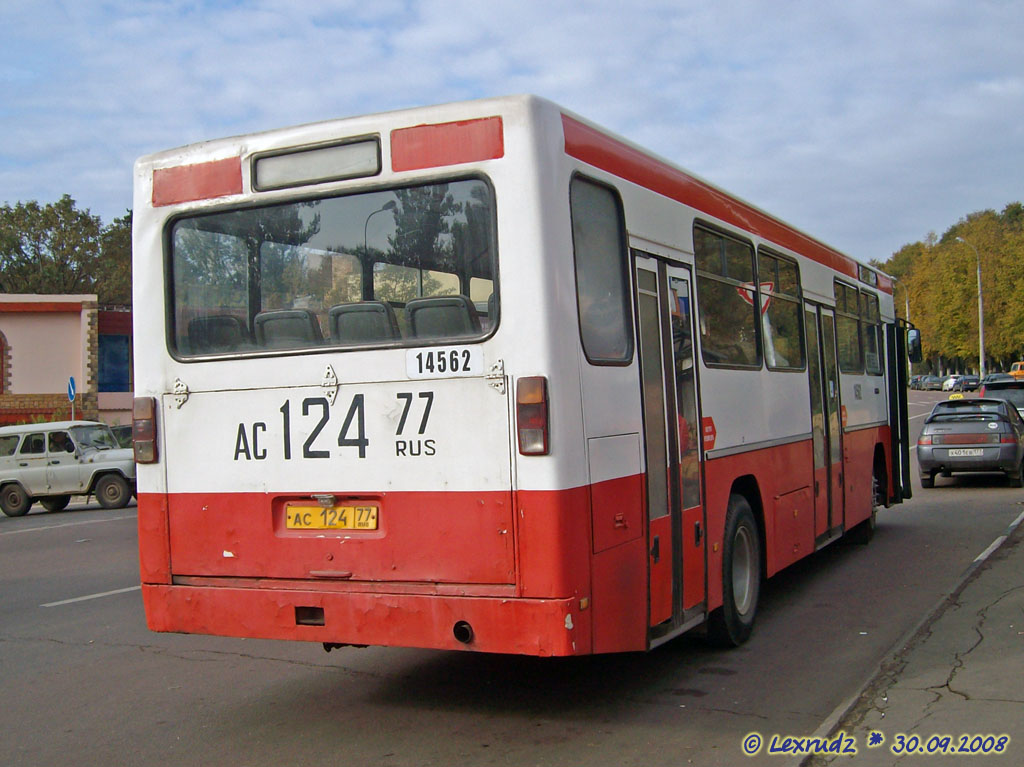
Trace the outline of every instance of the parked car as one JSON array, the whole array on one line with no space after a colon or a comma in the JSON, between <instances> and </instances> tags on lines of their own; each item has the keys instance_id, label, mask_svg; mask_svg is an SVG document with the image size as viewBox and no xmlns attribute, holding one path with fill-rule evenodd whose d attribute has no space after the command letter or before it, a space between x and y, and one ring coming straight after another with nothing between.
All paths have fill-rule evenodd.
<instances>
[{"instance_id":1,"label":"parked car","mask_svg":"<svg viewBox=\"0 0 1024 767\"><path fill-rule=\"evenodd\" d=\"M925 376L920 374L916 374L911 376L908 383L910 389L915 390L920 388L920 382Z\"/></svg>"},{"instance_id":2,"label":"parked car","mask_svg":"<svg viewBox=\"0 0 1024 767\"><path fill-rule=\"evenodd\" d=\"M954 374L946 377L941 386L941 391L952 391L956 390L962 377L962 376Z\"/></svg>"},{"instance_id":3,"label":"parked car","mask_svg":"<svg viewBox=\"0 0 1024 767\"><path fill-rule=\"evenodd\" d=\"M971 374L966 374L961 377L958 386L959 390L964 391L974 391L978 389L980 382L980 380L978 376Z\"/></svg>"},{"instance_id":4,"label":"parked car","mask_svg":"<svg viewBox=\"0 0 1024 767\"><path fill-rule=\"evenodd\" d=\"M936 474L947 476L955 472L1005 472L1013 487L1024 487L1024 420L1016 408L1004 399L983 398L950 400L937 403L925 421L916 451L922 487L933 487Z\"/></svg>"},{"instance_id":5,"label":"parked car","mask_svg":"<svg viewBox=\"0 0 1024 767\"><path fill-rule=\"evenodd\" d=\"M990 373L980 380L980 388L984 388L988 383L1004 381L1010 381L1015 380L1013 377L1005 373Z\"/></svg>"},{"instance_id":6,"label":"parked car","mask_svg":"<svg viewBox=\"0 0 1024 767\"><path fill-rule=\"evenodd\" d=\"M126 425L115 425L110 427L120 447L125 448L133 448L132 438L133 428L131 424Z\"/></svg>"},{"instance_id":7,"label":"parked car","mask_svg":"<svg viewBox=\"0 0 1024 767\"><path fill-rule=\"evenodd\" d=\"M937 376L931 375L925 375L920 382L920 389L925 390L942 390L943 379Z\"/></svg>"},{"instance_id":8,"label":"parked car","mask_svg":"<svg viewBox=\"0 0 1024 767\"><path fill-rule=\"evenodd\" d=\"M136 473L133 451L121 447L107 424L85 421L67 421L52 423L0 427L0 509L8 516L20 516L27 513L33 502L39 501L47 511L59 511L68 505L72 495L94 495L104 508L121 508L128 503L135 492Z\"/></svg>"},{"instance_id":9,"label":"parked car","mask_svg":"<svg viewBox=\"0 0 1024 767\"><path fill-rule=\"evenodd\" d=\"M1024 361L1020 361L1012 363L1009 373L1013 378L1020 380L1024 380Z\"/></svg>"},{"instance_id":10,"label":"parked car","mask_svg":"<svg viewBox=\"0 0 1024 767\"><path fill-rule=\"evenodd\" d=\"M982 397L1005 400L1014 405L1020 413L1024 416L1024 380L1016 380L1008 377L1004 380L990 381L980 391Z\"/></svg>"}]
</instances>

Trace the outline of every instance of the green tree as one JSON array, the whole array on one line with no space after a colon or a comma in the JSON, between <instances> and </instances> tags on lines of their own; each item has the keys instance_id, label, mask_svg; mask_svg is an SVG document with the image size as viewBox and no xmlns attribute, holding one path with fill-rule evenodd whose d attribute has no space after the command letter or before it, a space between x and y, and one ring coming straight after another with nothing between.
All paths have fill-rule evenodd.
<instances>
[{"instance_id":1,"label":"green tree","mask_svg":"<svg viewBox=\"0 0 1024 767\"><path fill-rule=\"evenodd\" d=\"M1024 205L1013 201L1000 212L985 210L969 214L947 229L940 238L931 233L923 241L905 245L878 267L900 280L895 299L899 310L904 288L909 298L911 320L922 332L925 355L936 361L932 369L976 368L978 361L978 265L980 259L985 329L985 350L988 369L1006 369L1012 361L1024 358L1024 278Z\"/></svg>"},{"instance_id":2,"label":"green tree","mask_svg":"<svg viewBox=\"0 0 1024 767\"><path fill-rule=\"evenodd\" d=\"M97 293L100 304L131 305L131 210L107 227L87 210L80 210L68 194L58 201L44 206L35 201L0 206L0 292L11 293L46 294Z\"/></svg>"},{"instance_id":3,"label":"green tree","mask_svg":"<svg viewBox=\"0 0 1024 767\"><path fill-rule=\"evenodd\" d=\"M74 293L93 292L98 263L100 258L102 225L98 217L76 208L74 200L65 194L58 202L42 206L33 201L0 207L0 291L7 293Z\"/></svg>"},{"instance_id":4,"label":"green tree","mask_svg":"<svg viewBox=\"0 0 1024 767\"><path fill-rule=\"evenodd\" d=\"M132 213L129 209L124 216L117 218L108 226L102 230L100 244L100 256L95 275L95 287L100 305L132 305Z\"/></svg>"}]
</instances>

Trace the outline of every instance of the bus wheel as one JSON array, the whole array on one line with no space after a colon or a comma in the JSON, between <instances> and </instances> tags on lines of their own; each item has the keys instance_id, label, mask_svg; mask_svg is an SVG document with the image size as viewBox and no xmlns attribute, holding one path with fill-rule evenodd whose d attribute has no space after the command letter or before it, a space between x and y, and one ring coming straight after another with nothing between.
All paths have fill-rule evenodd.
<instances>
[{"instance_id":1,"label":"bus wheel","mask_svg":"<svg viewBox=\"0 0 1024 767\"><path fill-rule=\"evenodd\" d=\"M45 498L40 500L41 505L49 512L55 512L65 509L69 504L71 497L70 495L59 495Z\"/></svg>"},{"instance_id":2,"label":"bus wheel","mask_svg":"<svg viewBox=\"0 0 1024 767\"><path fill-rule=\"evenodd\" d=\"M16 483L11 483L4 486L0 491L0 509L6 515L10 517L22 516L27 513L31 505L31 500L20 485Z\"/></svg>"},{"instance_id":3,"label":"bus wheel","mask_svg":"<svg viewBox=\"0 0 1024 767\"><path fill-rule=\"evenodd\" d=\"M722 576L723 605L709 615L708 636L713 643L725 647L735 647L745 643L752 631L758 604L761 579L761 551L758 530L749 502L742 495L732 494L729 501L725 527Z\"/></svg>"},{"instance_id":4,"label":"bus wheel","mask_svg":"<svg viewBox=\"0 0 1024 767\"><path fill-rule=\"evenodd\" d=\"M872 478L872 506L869 518L858 524L848 531L846 535L847 542L859 545L866 545L872 540L877 526L877 511L879 507L884 505L882 494L882 481L876 472Z\"/></svg>"},{"instance_id":5,"label":"bus wheel","mask_svg":"<svg viewBox=\"0 0 1024 767\"><path fill-rule=\"evenodd\" d=\"M116 509L125 507L131 498L131 491L127 483L119 474L109 474L100 478L96 486L95 494L101 506L107 509Z\"/></svg>"}]
</instances>

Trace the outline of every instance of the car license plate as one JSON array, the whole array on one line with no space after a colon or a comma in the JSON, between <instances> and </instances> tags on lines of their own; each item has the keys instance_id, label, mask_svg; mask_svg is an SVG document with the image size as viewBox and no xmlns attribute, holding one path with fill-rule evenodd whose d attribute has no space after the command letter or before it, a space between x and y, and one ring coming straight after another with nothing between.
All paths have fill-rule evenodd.
<instances>
[{"instance_id":1,"label":"car license plate","mask_svg":"<svg viewBox=\"0 0 1024 767\"><path fill-rule=\"evenodd\" d=\"M949 457L980 457L984 455L983 449L949 449L948 452Z\"/></svg>"},{"instance_id":2,"label":"car license plate","mask_svg":"<svg viewBox=\"0 0 1024 767\"><path fill-rule=\"evenodd\" d=\"M373 505L346 505L329 507L292 505L286 508L286 528L295 530L378 530L378 507Z\"/></svg>"}]
</instances>

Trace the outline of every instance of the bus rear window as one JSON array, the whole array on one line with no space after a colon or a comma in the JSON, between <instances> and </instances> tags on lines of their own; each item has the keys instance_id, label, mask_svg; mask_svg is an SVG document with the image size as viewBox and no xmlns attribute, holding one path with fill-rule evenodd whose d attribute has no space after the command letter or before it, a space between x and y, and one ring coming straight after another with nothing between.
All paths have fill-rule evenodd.
<instances>
[{"instance_id":1,"label":"bus rear window","mask_svg":"<svg viewBox=\"0 0 1024 767\"><path fill-rule=\"evenodd\" d=\"M493 196L490 187L480 179L304 201L177 219L171 228L172 351L183 357L353 346L398 346L481 339L496 325L498 310Z\"/></svg>"}]
</instances>

